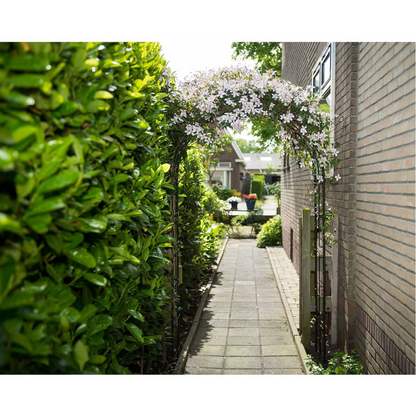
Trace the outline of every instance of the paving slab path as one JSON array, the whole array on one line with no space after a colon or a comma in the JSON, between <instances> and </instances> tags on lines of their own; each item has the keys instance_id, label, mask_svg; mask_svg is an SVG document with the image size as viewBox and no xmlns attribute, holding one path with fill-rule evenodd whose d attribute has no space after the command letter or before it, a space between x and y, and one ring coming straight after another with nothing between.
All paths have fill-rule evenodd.
<instances>
[{"instance_id":1,"label":"paving slab path","mask_svg":"<svg viewBox=\"0 0 416 416\"><path fill-rule=\"evenodd\" d=\"M184 373L189 374L299 374L303 374L301 360L291 333L266 250L257 248L255 239L229 239L206 305L203 311L199 328L191 345Z\"/></svg>"}]
</instances>

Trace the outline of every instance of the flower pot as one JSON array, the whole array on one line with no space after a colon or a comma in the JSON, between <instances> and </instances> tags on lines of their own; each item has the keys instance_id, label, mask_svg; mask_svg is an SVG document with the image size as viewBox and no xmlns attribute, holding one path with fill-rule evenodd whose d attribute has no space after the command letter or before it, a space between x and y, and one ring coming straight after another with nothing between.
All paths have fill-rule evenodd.
<instances>
[{"instance_id":1,"label":"flower pot","mask_svg":"<svg viewBox=\"0 0 416 416\"><path fill-rule=\"evenodd\" d=\"M247 211L248 210L254 210L255 206L256 200L246 200Z\"/></svg>"},{"instance_id":2,"label":"flower pot","mask_svg":"<svg viewBox=\"0 0 416 416\"><path fill-rule=\"evenodd\" d=\"M231 209L236 210L237 210L238 206L238 202L234 201L232 201L231 203L230 201L231 207Z\"/></svg>"}]
</instances>

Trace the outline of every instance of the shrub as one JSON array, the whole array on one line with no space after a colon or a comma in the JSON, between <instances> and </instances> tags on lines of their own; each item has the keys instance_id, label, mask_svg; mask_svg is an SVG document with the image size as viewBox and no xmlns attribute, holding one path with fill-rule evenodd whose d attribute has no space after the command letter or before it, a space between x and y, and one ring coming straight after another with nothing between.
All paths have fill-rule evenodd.
<instances>
[{"instance_id":1,"label":"shrub","mask_svg":"<svg viewBox=\"0 0 416 416\"><path fill-rule=\"evenodd\" d=\"M263 225L257 237L257 247L263 248L267 246L273 246L280 245L282 241L281 240L281 215L277 215L271 219L264 224Z\"/></svg>"},{"instance_id":2,"label":"shrub","mask_svg":"<svg viewBox=\"0 0 416 416\"><path fill-rule=\"evenodd\" d=\"M205 176L202 156L195 145L189 149L180 169L179 193L185 196L180 200L179 215L179 243L183 273L183 284L180 291L181 300L180 305L181 313L186 315L192 294L187 290L198 288L204 271L208 270L210 266L215 260L219 252L219 239L225 235L225 225L216 223L210 219L210 213L207 207L211 208L211 203L217 203L216 209L218 209L218 203L229 205L218 199L218 198L209 185L204 184Z\"/></svg>"},{"instance_id":3,"label":"shrub","mask_svg":"<svg viewBox=\"0 0 416 416\"><path fill-rule=\"evenodd\" d=\"M281 186L280 182L275 182L274 184L268 185L267 190L268 188L268 193L275 196L279 202L281 199Z\"/></svg>"},{"instance_id":4,"label":"shrub","mask_svg":"<svg viewBox=\"0 0 416 416\"><path fill-rule=\"evenodd\" d=\"M263 180L260 180L262 179L255 176L254 176L250 184L250 194L254 194L253 193L257 194L257 195L259 199L263 199L263 185L264 187Z\"/></svg>"},{"instance_id":5,"label":"shrub","mask_svg":"<svg viewBox=\"0 0 416 416\"><path fill-rule=\"evenodd\" d=\"M334 353L333 357L329 360L326 369L320 364L315 363L309 355L306 364L308 368L311 373L316 375L327 374L363 374L363 367L355 350L353 350L350 354L339 351Z\"/></svg>"},{"instance_id":6,"label":"shrub","mask_svg":"<svg viewBox=\"0 0 416 416\"><path fill-rule=\"evenodd\" d=\"M164 307L166 303L165 282L166 249L169 245L170 216L165 189L168 166L162 164L167 146L165 133L168 127L163 113L165 105L160 91L163 81L161 74L165 66L156 44L99 43L21 43L0 45L0 334L0 371L4 373L111 373L150 372L162 349L161 340L166 322Z\"/></svg>"},{"instance_id":7,"label":"shrub","mask_svg":"<svg viewBox=\"0 0 416 416\"><path fill-rule=\"evenodd\" d=\"M240 192L235 189L231 189L232 196L239 197L241 197L241 192Z\"/></svg>"}]
</instances>

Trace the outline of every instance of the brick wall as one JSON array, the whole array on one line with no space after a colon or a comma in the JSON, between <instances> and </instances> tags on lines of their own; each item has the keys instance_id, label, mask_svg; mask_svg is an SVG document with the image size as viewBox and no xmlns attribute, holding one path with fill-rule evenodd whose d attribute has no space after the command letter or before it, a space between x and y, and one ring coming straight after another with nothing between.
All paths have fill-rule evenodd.
<instances>
[{"instance_id":1,"label":"brick wall","mask_svg":"<svg viewBox=\"0 0 416 416\"><path fill-rule=\"evenodd\" d=\"M282 222L282 240L283 247L288 256L292 259L296 270L299 274L299 219L303 208L313 208L313 198L311 193L313 189L313 185L310 176L309 170L305 168L301 169L298 166L294 158L290 158L290 169L284 169L282 174L281 185L281 200L282 204L281 208ZM327 43L309 42L295 43L283 43L282 78L295 84L304 87L312 84L312 72L315 65Z\"/></svg>"},{"instance_id":2,"label":"brick wall","mask_svg":"<svg viewBox=\"0 0 416 416\"><path fill-rule=\"evenodd\" d=\"M350 348L356 347L368 373L415 373L415 365L415 142L415 44L353 43L336 43L335 72L335 112L338 116L335 125L335 139L338 143L340 163L335 169L335 174L340 174L342 179L329 193L329 202L339 215L338 272L338 346ZM293 159L282 175L282 201L283 247L288 255L292 252L295 267L299 273L298 241L298 221L302 208L312 206L311 185L308 171L299 169ZM283 47L283 64L282 77L298 85L305 86L311 83L312 70L325 44L311 43L285 43ZM291 229L293 238L293 247L291 251Z\"/></svg>"},{"instance_id":3,"label":"brick wall","mask_svg":"<svg viewBox=\"0 0 416 416\"><path fill-rule=\"evenodd\" d=\"M357 94L358 60L359 47L357 43L346 42L335 44L335 112L337 116L334 129L335 142L339 143L338 149L340 162L335 168L335 173L340 175L341 179L337 185L331 188L329 195L329 203L337 213L339 218L338 243L338 269L337 330L338 345L349 349L354 347L355 311L354 307L355 301L355 296L356 230L356 143L357 121Z\"/></svg>"},{"instance_id":4,"label":"brick wall","mask_svg":"<svg viewBox=\"0 0 416 416\"><path fill-rule=\"evenodd\" d=\"M357 144L356 209L356 240L355 297L357 311L356 330L356 345L370 373L415 373L415 169L415 43L360 43L359 48Z\"/></svg>"}]
</instances>

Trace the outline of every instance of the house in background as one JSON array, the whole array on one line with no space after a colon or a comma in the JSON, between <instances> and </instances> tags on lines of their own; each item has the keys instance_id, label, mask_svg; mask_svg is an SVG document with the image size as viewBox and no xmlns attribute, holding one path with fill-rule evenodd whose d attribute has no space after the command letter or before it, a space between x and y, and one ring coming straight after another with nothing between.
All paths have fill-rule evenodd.
<instances>
[{"instance_id":1,"label":"house in background","mask_svg":"<svg viewBox=\"0 0 416 416\"><path fill-rule=\"evenodd\" d=\"M243 153L244 159L246 163L246 169L248 174L259 173L263 173L265 176L265 182L271 184L276 182L280 182L281 178L282 168L282 160L280 154L274 153Z\"/></svg>"},{"instance_id":2,"label":"house in background","mask_svg":"<svg viewBox=\"0 0 416 416\"><path fill-rule=\"evenodd\" d=\"M336 117L333 138L338 144L340 162L334 169L342 178L330 191L329 204L338 214L338 261L333 267L334 273L330 276L333 293L332 308L338 346L342 349L356 348L368 374L415 374L415 43L326 43L298 42L283 43L282 66L282 78L302 87L313 85L315 92L319 93ZM300 254L299 219L303 208L313 208L311 192L313 188L309 171L299 167L294 158L285 158L282 179L282 215L283 247L292 260L298 272L300 268Z\"/></svg>"},{"instance_id":3,"label":"house in background","mask_svg":"<svg viewBox=\"0 0 416 416\"><path fill-rule=\"evenodd\" d=\"M224 150L219 156L219 160L218 165L210 167L211 173L213 172L211 180L212 184L218 184L229 189L235 189L242 193L246 167L246 163L243 155L237 143L234 140L231 144L231 152Z\"/></svg>"}]
</instances>

